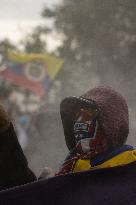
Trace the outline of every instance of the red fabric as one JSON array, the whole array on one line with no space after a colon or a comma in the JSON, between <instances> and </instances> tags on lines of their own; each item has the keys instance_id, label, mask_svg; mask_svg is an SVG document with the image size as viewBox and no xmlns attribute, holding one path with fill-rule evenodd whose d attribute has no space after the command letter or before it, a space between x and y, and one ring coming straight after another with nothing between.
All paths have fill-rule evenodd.
<instances>
[{"instance_id":1,"label":"red fabric","mask_svg":"<svg viewBox=\"0 0 136 205\"><path fill-rule=\"evenodd\" d=\"M102 133L101 131L98 123L95 122L91 124L88 128L88 136L89 134L90 138L84 139L79 140L76 145L77 151L77 153L84 155L86 155L88 156L89 153L89 158L91 158L91 157L101 153L102 152L106 150L106 145L104 141L104 136L103 138ZM84 143L82 142L86 141L87 139L87 143L85 143L85 145L86 147L88 143L88 150L85 151Z\"/></svg>"}]
</instances>

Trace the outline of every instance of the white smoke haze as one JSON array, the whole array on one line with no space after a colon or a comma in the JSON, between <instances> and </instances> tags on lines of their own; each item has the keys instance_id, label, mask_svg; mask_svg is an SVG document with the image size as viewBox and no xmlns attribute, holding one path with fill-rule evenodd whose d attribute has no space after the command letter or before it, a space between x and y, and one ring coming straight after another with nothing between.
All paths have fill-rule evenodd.
<instances>
[{"instance_id":1,"label":"white smoke haze","mask_svg":"<svg viewBox=\"0 0 136 205\"><path fill-rule=\"evenodd\" d=\"M94 48L96 57L94 61L76 63L71 60L65 62L63 67L46 98L41 101L36 98L29 99L31 103L27 107L22 96L17 97L18 94L14 93L11 97L11 101L13 104L16 100L17 105L21 107L23 112L28 111L33 113L33 118L29 126L27 140L28 138L27 146L23 149L26 155L30 166L37 176L40 175L44 167L48 166L52 168L54 172L58 170L68 151L65 141L59 110L60 103L62 99L68 96L78 96L89 89L99 85L109 85L121 93L126 99L128 103L130 120L130 131L127 143L135 146L136 142L135 134L136 136L136 111L135 104L136 100L135 89L135 82L132 75L128 76L122 68L118 64L118 70L116 64L111 61L111 58L105 59L105 52L101 50L96 51ZM28 0L22 1L14 0L10 1L0 0L0 7L3 8L0 14L0 39L8 38L14 42L18 46L21 39L34 28L38 25L43 25L46 21L40 18L40 13L44 5L48 4L49 5L60 3L62 2L58 0L51 1L43 0L38 1ZM61 45L64 38L64 36L54 30L53 34L47 36L47 51L53 52L57 47ZM124 66L128 67L129 71L129 64L131 64L130 69L136 70L132 64L131 59L128 62L126 59L128 48L120 49L114 57L115 59L119 57L121 62L124 62ZM123 46L130 37L128 36L120 42L120 46ZM131 25L127 20L127 28ZM118 33L118 36L123 35L122 33ZM91 38L88 35L86 39ZM133 40L135 40L135 36L133 36ZM107 44L106 39L103 39ZM73 50L76 46L76 45L73 46ZM37 114L34 114L35 110ZM134 72L134 77L136 73ZM67 56L65 56L66 60Z\"/></svg>"}]
</instances>

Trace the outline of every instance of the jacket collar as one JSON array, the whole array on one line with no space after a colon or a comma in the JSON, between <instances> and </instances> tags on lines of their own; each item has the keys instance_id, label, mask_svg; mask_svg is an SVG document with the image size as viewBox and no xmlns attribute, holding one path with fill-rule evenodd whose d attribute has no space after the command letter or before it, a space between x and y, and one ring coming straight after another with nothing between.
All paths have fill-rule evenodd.
<instances>
[{"instance_id":1,"label":"jacket collar","mask_svg":"<svg viewBox=\"0 0 136 205\"><path fill-rule=\"evenodd\" d=\"M132 146L128 145L121 145L119 146L115 149L111 150L113 151L109 150L108 150L101 154L96 156L92 159L91 160L91 164L92 166L96 166L101 164L110 159L123 152L131 150L135 150L134 149Z\"/></svg>"}]
</instances>

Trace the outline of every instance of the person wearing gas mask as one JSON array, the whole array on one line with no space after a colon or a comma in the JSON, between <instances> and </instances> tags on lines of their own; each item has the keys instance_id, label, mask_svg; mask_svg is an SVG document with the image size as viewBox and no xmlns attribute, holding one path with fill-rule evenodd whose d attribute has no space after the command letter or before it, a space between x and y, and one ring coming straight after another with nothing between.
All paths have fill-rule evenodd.
<instances>
[{"instance_id":1,"label":"person wearing gas mask","mask_svg":"<svg viewBox=\"0 0 136 205\"><path fill-rule=\"evenodd\" d=\"M12 191L10 194L10 201L20 204L28 204L73 205L119 205L136 205L136 151L133 147L126 144L127 137L129 132L128 107L124 97L112 88L107 86L97 86L79 97L68 97L63 100L60 105L60 110L66 143L69 150L69 152L60 169L56 174L56 177L50 177L47 179L42 179L23 190L25 194L23 196L21 188L21 194L17 196L14 200ZM0 200L4 198L2 194L0 196Z\"/></svg>"},{"instance_id":2,"label":"person wearing gas mask","mask_svg":"<svg viewBox=\"0 0 136 205\"><path fill-rule=\"evenodd\" d=\"M59 171L56 175L62 175L62 174L78 172L88 170L100 169L105 168L122 166L136 161L136 150L133 149L133 147L125 144L129 131L128 112L128 108L125 99L117 92L110 87L106 86L99 86L78 97L68 97L63 100L60 106L61 117L64 129L65 138L69 153L61 167Z\"/></svg>"}]
</instances>

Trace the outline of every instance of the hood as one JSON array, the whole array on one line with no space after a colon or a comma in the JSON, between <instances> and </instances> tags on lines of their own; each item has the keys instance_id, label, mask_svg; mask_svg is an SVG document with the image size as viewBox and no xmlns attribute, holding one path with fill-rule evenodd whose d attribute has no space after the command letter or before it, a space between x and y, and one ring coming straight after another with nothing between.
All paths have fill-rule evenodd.
<instances>
[{"instance_id":1,"label":"hood","mask_svg":"<svg viewBox=\"0 0 136 205\"><path fill-rule=\"evenodd\" d=\"M75 111L79 104L84 103L85 103L89 106L98 106L99 110L98 122L99 122L101 128L106 141L109 147L114 147L121 144L124 144L127 138L129 131L129 130L128 107L126 102L122 95L120 94L111 87L107 86L98 86L86 92L80 96L79 97L75 97L71 96L66 98L61 102L60 107L60 111L64 132L66 143L67 146L69 150L72 150L75 146L74 130L73 129Z\"/></svg>"}]
</instances>

